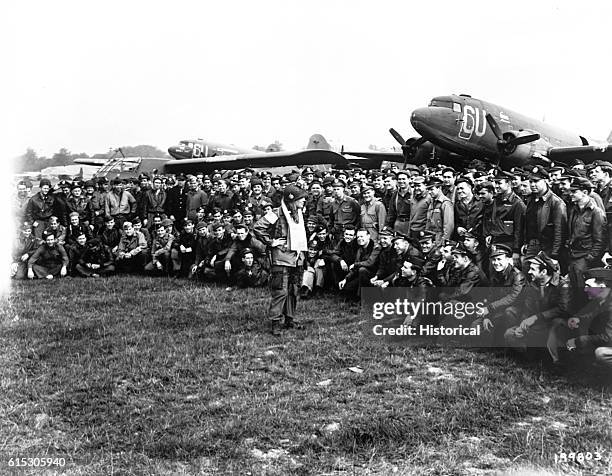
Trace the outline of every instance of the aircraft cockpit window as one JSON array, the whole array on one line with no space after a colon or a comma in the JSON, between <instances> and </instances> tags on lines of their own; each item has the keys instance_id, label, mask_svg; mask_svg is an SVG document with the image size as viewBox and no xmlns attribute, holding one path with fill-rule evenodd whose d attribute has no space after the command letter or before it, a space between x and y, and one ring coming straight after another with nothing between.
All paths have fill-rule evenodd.
<instances>
[{"instance_id":1,"label":"aircraft cockpit window","mask_svg":"<svg viewBox=\"0 0 612 476\"><path fill-rule=\"evenodd\" d=\"M430 106L437 107L441 107L446 108L453 109L453 102L451 101L442 100L438 99L435 99L431 101Z\"/></svg>"},{"instance_id":2,"label":"aircraft cockpit window","mask_svg":"<svg viewBox=\"0 0 612 476\"><path fill-rule=\"evenodd\" d=\"M180 144L181 147L184 148L192 149L193 147L193 142L183 141L181 141Z\"/></svg>"},{"instance_id":3,"label":"aircraft cockpit window","mask_svg":"<svg viewBox=\"0 0 612 476\"><path fill-rule=\"evenodd\" d=\"M456 112L461 113L461 105L458 103L453 103L453 111Z\"/></svg>"}]
</instances>

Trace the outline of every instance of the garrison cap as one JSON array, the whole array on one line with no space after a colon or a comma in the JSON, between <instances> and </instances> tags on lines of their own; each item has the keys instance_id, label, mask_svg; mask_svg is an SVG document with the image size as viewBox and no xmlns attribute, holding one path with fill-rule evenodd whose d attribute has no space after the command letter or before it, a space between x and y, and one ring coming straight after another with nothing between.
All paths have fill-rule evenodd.
<instances>
[{"instance_id":1,"label":"garrison cap","mask_svg":"<svg viewBox=\"0 0 612 476\"><path fill-rule=\"evenodd\" d=\"M612 269L604 268L593 268L584 272L584 276L585 280L591 279L595 279L599 281L603 281L607 283L612 281Z\"/></svg>"},{"instance_id":2,"label":"garrison cap","mask_svg":"<svg viewBox=\"0 0 612 476\"><path fill-rule=\"evenodd\" d=\"M489 257L491 258L504 255L508 257L511 257L513 253L512 254L512 249L506 245L502 244L497 244L492 246L490 252Z\"/></svg>"}]
</instances>

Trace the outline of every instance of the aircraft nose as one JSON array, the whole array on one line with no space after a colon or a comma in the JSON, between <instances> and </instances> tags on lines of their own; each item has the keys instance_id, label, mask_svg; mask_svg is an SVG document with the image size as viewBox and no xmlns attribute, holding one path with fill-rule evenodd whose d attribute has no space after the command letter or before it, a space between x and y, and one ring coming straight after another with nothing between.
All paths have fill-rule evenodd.
<instances>
[{"instance_id":1,"label":"aircraft nose","mask_svg":"<svg viewBox=\"0 0 612 476\"><path fill-rule=\"evenodd\" d=\"M413 111L411 117L411 124L418 132L420 128L429 124L431 117L431 113L430 109L425 107L426 108L420 108Z\"/></svg>"}]
</instances>

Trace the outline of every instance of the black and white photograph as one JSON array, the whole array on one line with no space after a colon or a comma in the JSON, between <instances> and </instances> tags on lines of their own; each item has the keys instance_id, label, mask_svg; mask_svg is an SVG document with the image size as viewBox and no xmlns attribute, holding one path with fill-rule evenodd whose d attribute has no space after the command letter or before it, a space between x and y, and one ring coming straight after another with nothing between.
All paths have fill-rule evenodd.
<instances>
[{"instance_id":1,"label":"black and white photograph","mask_svg":"<svg viewBox=\"0 0 612 476\"><path fill-rule=\"evenodd\" d=\"M2 33L6 52L3 126L5 165L0 176L0 220L2 224L0 290L0 475L428 475L433 476L612 475L612 119L610 3L562 0L500 2L435 0L428 2L341 0L280 1L30 1L5 4Z\"/></svg>"}]
</instances>

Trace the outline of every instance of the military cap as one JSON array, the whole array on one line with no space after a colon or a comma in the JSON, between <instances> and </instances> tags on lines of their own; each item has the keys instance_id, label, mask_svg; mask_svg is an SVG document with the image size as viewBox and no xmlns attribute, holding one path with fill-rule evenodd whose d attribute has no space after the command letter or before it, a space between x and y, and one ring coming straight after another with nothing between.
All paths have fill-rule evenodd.
<instances>
[{"instance_id":1,"label":"military cap","mask_svg":"<svg viewBox=\"0 0 612 476\"><path fill-rule=\"evenodd\" d=\"M62 181L59 181L57 185L58 185L59 188L70 188L71 186L70 182L65 180L60 180Z\"/></svg>"},{"instance_id":2,"label":"military cap","mask_svg":"<svg viewBox=\"0 0 612 476\"><path fill-rule=\"evenodd\" d=\"M113 218L115 217L109 216L105 216L103 219L104 222L107 223L115 219Z\"/></svg>"},{"instance_id":3,"label":"military cap","mask_svg":"<svg viewBox=\"0 0 612 476\"><path fill-rule=\"evenodd\" d=\"M540 268L547 268L551 273L559 270L559 265L558 261L551 258L544 252L540 251L538 254L526 260L528 261L526 262L536 264L540 266Z\"/></svg>"},{"instance_id":4,"label":"military cap","mask_svg":"<svg viewBox=\"0 0 612 476\"><path fill-rule=\"evenodd\" d=\"M346 183L344 180L340 179L336 179L331 183L332 187L346 187Z\"/></svg>"},{"instance_id":5,"label":"military cap","mask_svg":"<svg viewBox=\"0 0 612 476\"><path fill-rule=\"evenodd\" d=\"M588 270L584 272L584 276L585 280L592 279L599 281L608 282L612 281L612 269L604 268L593 268Z\"/></svg>"},{"instance_id":6,"label":"military cap","mask_svg":"<svg viewBox=\"0 0 612 476\"><path fill-rule=\"evenodd\" d=\"M173 221L171 219L167 218L163 220L162 219L161 225L165 227L174 225L173 224Z\"/></svg>"},{"instance_id":7,"label":"military cap","mask_svg":"<svg viewBox=\"0 0 612 476\"><path fill-rule=\"evenodd\" d=\"M407 259L403 260L411 263L413 269L421 270L422 269L425 262L425 260L419 257L415 256L412 256Z\"/></svg>"},{"instance_id":8,"label":"military cap","mask_svg":"<svg viewBox=\"0 0 612 476\"><path fill-rule=\"evenodd\" d=\"M328 231L326 225L321 224L316 227L315 232L318 233L322 231Z\"/></svg>"},{"instance_id":9,"label":"military cap","mask_svg":"<svg viewBox=\"0 0 612 476\"><path fill-rule=\"evenodd\" d=\"M138 176L138 180L141 181L144 179L149 180L151 178L148 174L143 172Z\"/></svg>"},{"instance_id":10,"label":"military cap","mask_svg":"<svg viewBox=\"0 0 612 476\"><path fill-rule=\"evenodd\" d=\"M492 181L496 181L503 180L510 181L514 179L516 177L511 173L500 170L499 169L493 177L492 176Z\"/></svg>"},{"instance_id":11,"label":"military cap","mask_svg":"<svg viewBox=\"0 0 612 476\"><path fill-rule=\"evenodd\" d=\"M309 185L309 189L312 185L319 184L317 185L322 185L321 180L318 178L316 178L312 180Z\"/></svg>"},{"instance_id":12,"label":"military cap","mask_svg":"<svg viewBox=\"0 0 612 476\"><path fill-rule=\"evenodd\" d=\"M588 170L594 168L598 166L602 168L602 170L612 171L612 163L611 163L607 161L600 160L596 160L587 166Z\"/></svg>"},{"instance_id":13,"label":"military cap","mask_svg":"<svg viewBox=\"0 0 612 476\"><path fill-rule=\"evenodd\" d=\"M307 196L307 192L301 188L295 185L287 185L283 192L283 198L285 202L293 202Z\"/></svg>"},{"instance_id":14,"label":"military cap","mask_svg":"<svg viewBox=\"0 0 612 476\"><path fill-rule=\"evenodd\" d=\"M242 213L244 216L248 215L252 215L254 214L252 209L250 206L246 206L246 207L242 209Z\"/></svg>"},{"instance_id":15,"label":"military cap","mask_svg":"<svg viewBox=\"0 0 612 476\"><path fill-rule=\"evenodd\" d=\"M469 254L467 250L463 244L459 243L452 249L451 253L454 254L462 255L466 256Z\"/></svg>"},{"instance_id":16,"label":"military cap","mask_svg":"<svg viewBox=\"0 0 612 476\"><path fill-rule=\"evenodd\" d=\"M203 228L207 228L207 223L204 221L199 221L196 225L196 230L199 230Z\"/></svg>"},{"instance_id":17,"label":"military cap","mask_svg":"<svg viewBox=\"0 0 612 476\"><path fill-rule=\"evenodd\" d=\"M487 173L480 170L479 170L474 173L474 179L488 176L488 174Z\"/></svg>"},{"instance_id":18,"label":"military cap","mask_svg":"<svg viewBox=\"0 0 612 476\"><path fill-rule=\"evenodd\" d=\"M77 188L83 188L83 185L81 181L74 181L71 187L72 191L73 190Z\"/></svg>"},{"instance_id":19,"label":"military cap","mask_svg":"<svg viewBox=\"0 0 612 476\"><path fill-rule=\"evenodd\" d=\"M435 238L435 233L430 231L420 231L419 234L418 241L422 243L431 240L433 241Z\"/></svg>"},{"instance_id":20,"label":"military cap","mask_svg":"<svg viewBox=\"0 0 612 476\"><path fill-rule=\"evenodd\" d=\"M556 172L561 171L562 173L565 169L565 167L558 165L554 165L549 168L549 172Z\"/></svg>"},{"instance_id":21,"label":"military cap","mask_svg":"<svg viewBox=\"0 0 612 476\"><path fill-rule=\"evenodd\" d=\"M39 187L41 188L46 185L47 186L51 187L51 181L48 179L45 178L41 179L39 183Z\"/></svg>"},{"instance_id":22,"label":"military cap","mask_svg":"<svg viewBox=\"0 0 612 476\"><path fill-rule=\"evenodd\" d=\"M262 199L260 203L260 206L263 208L268 206L272 206L273 204L270 200L266 199Z\"/></svg>"},{"instance_id":23,"label":"military cap","mask_svg":"<svg viewBox=\"0 0 612 476\"><path fill-rule=\"evenodd\" d=\"M302 171L302 175L314 174L313 170L311 168L307 167Z\"/></svg>"},{"instance_id":24,"label":"military cap","mask_svg":"<svg viewBox=\"0 0 612 476\"><path fill-rule=\"evenodd\" d=\"M220 222L216 222L212 224L212 227L213 231L218 229L221 228L225 229L225 227L224 223Z\"/></svg>"},{"instance_id":25,"label":"military cap","mask_svg":"<svg viewBox=\"0 0 612 476\"><path fill-rule=\"evenodd\" d=\"M280 183L282 184L286 184L284 185L290 184L290 180L286 177L284 176L280 178Z\"/></svg>"},{"instance_id":26,"label":"military cap","mask_svg":"<svg viewBox=\"0 0 612 476\"><path fill-rule=\"evenodd\" d=\"M478 189L479 192L482 189L487 189L494 193L495 191L495 187L493 183L488 181L486 181L478 185L477 189Z\"/></svg>"},{"instance_id":27,"label":"military cap","mask_svg":"<svg viewBox=\"0 0 612 476\"><path fill-rule=\"evenodd\" d=\"M363 186L361 190L363 194L364 193L367 191L375 191L375 189L369 184L367 184Z\"/></svg>"},{"instance_id":28,"label":"military cap","mask_svg":"<svg viewBox=\"0 0 612 476\"><path fill-rule=\"evenodd\" d=\"M491 247L489 257L491 258L504 255L510 257L511 257L513 253L511 248L506 245L502 244L496 244Z\"/></svg>"},{"instance_id":29,"label":"military cap","mask_svg":"<svg viewBox=\"0 0 612 476\"><path fill-rule=\"evenodd\" d=\"M194 224L193 220L189 218L185 218L184 221L184 226L186 226L190 224L192 225Z\"/></svg>"},{"instance_id":30,"label":"military cap","mask_svg":"<svg viewBox=\"0 0 612 476\"><path fill-rule=\"evenodd\" d=\"M322 184L324 186L332 185L334 181L334 178L330 176L328 176L323 179Z\"/></svg>"},{"instance_id":31,"label":"military cap","mask_svg":"<svg viewBox=\"0 0 612 476\"><path fill-rule=\"evenodd\" d=\"M449 246L453 247L457 246L458 243L452 240L448 239L444 241L443 244L444 247Z\"/></svg>"},{"instance_id":32,"label":"military cap","mask_svg":"<svg viewBox=\"0 0 612 476\"><path fill-rule=\"evenodd\" d=\"M176 175L176 180L179 181L185 181L187 180L186 176L182 173Z\"/></svg>"},{"instance_id":33,"label":"military cap","mask_svg":"<svg viewBox=\"0 0 612 476\"><path fill-rule=\"evenodd\" d=\"M247 247L242 250L241 255L243 257L250 253L254 255L254 253L252 249L248 247Z\"/></svg>"},{"instance_id":34,"label":"military cap","mask_svg":"<svg viewBox=\"0 0 612 476\"><path fill-rule=\"evenodd\" d=\"M536 166L535 166L529 170L529 178L532 180L540 180L547 179L549 178L549 174L544 167L538 165Z\"/></svg>"},{"instance_id":35,"label":"military cap","mask_svg":"<svg viewBox=\"0 0 612 476\"><path fill-rule=\"evenodd\" d=\"M140 217L134 217L132 220L133 225L141 224L142 223Z\"/></svg>"},{"instance_id":36,"label":"military cap","mask_svg":"<svg viewBox=\"0 0 612 476\"><path fill-rule=\"evenodd\" d=\"M581 177L581 175L579 171L575 169L565 169L561 177L561 180L573 180L574 178Z\"/></svg>"},{"instance_id":37,"label":"military cap","mask_svg":"<svg viewBox=\"0 0 612 476\"><path fill-rule=\"evenodd\" d=\"M316 216L312 215L311 215L307 217L306 222L309 223L307 222L313 223L317 223L318 221Z\"/></svg>"},{"instance_id":38,"label":"military cap","mask_svg":"<svg viewBox=\"0 0 612 476\"><path fill-rule=\"evenodd\" d=\"M89 180L85 182L84 181L83 187L86 188L92 187L95 188L95 184L93 180Z\"/></svg>"},{"instance_id":39,"label":"military cap","mask_svg":"<svg viewBox=\"0 0 612 476\"><path fill-rule=\"evenodd\" d=\"M459 185L461 183L465 183L471 187L469 188L473 188L474 187L474 183L470 178L466 176L461 176L463 177L460 177L456 180L455 185Z\"/></svg>"},{"instance_id":40,"label":"military cap","mask_svg":"<svg viewBox=\"0 0 612 476\"><path fill-rule=\"evenodd\" d=\"M122 226L123 229L125 229L129 227L132 227L133 225L134 224L130 221L125 221Z\"/></svg>"},{"instance_id":41,"label":"military cap","mask_svg":"<svg viewBox=\"0 0 612 476\"><path fill-rule=\"evenodd\" d=\"M472 229L467 229L469 230L463 230L460 232L457 233L463 238L463 239L470 238L478 239L478 237L474 232L473 234Z\"/></svg>"},{"instance_id":42,"label":"military cap","mask_svg":"<svg viewBox=\"0 0 612 476\"><path fill-rule=\"evenodd\" d=\"M395 236L395 232L392 228L388 226L384 226L380 232L379 231L379 236L389 236L393 237Z\"/></svg>"},{"instance_id":43,"label":"military cap","mask_svg":"<svg viewBox=\"0 0 612 476\"><path fill-rule=\"evenodd\" d=\"M31 223L27 222L23 222L21 229L25 231L26 230L31 230L32 228L32 227Z\"/></svg>"},{"instance_id":44,"label":"military cap","mask_svg":"<svg viewBox=\"0 0 612 476\"><path fill-rule=\"evenodd\" d=\"M75 211L74 211L70 213L69 214L69 218L73 217L74 216L79 217L79 213Z\"/></svg>"},{"instance_id":45,"label":"military cap","mask_svg":"<svg viewBox=\"0 0 612 476\"><path fill-rule=\"evenodd\" d=\"M101 177L97 178L97 183L100 184L105 184L109 183L109 180L105 177Z\"/></svg>"},{"instance_id":46,"label":"military cap","mask_svg":"<svg viewBox=\"0 0 612 476\"><path fill-rule=\"evenodd\" d=\"M574 177L571 182L570 185L570 190L585 190L583 189L589 190L589 193L594 188L593 184L588 179L580 177Z\"/></svg>"},{"instance_id":47,"label":"military cap","mask_svg":"<svg viewBox=\"0 0 612 476\"><path fill-rule=\"evenodd\" d=\"M433 176L431 177L430 177L427 183L427 188L432 187L434 186L439 187L443 185L443 182L439 177Z\"/></svg>"},{"instance_id":48,"label":"military cap","mask_svg":"<svg viewBox=\"0 0 612 476\"><path fill-rule=\"evenodd\" d=\"M411 241L410 237L406 234L399 232L395 232L394 239L395 240L401 239L411 242Z\"/></svg>"},{"instance_id":49,"label":"military cap","mask_svg":"<svg viewBox=\"0 0 612 476\"><path fill-rule=\"evenodd\" d=\"M418 176L414 176L412 179L413 184L421 183L425 183L425 177L424 177L421 175L417 175Z\"/></svg>"},{"instance_id":50,"label":"military cap","mask_svg":"<svg viewBox=\"0 0 612 476\"><path fill-rule=\"evenodd\" d=\"M111 181L111 185L118 185L123 183L123 182L120 178L116 178Z\"/></svg>"},{"instance_id":51,"label":"military cap","mask_svg":"<svg viewBox=\"0 0 612 476\"><path fill-rule=\"evenodd\" d=\"M263 187L263 183L261 179L257 178L252 178L251 181L251 187L258 185Z\"/></svg>"}]
</instances>

